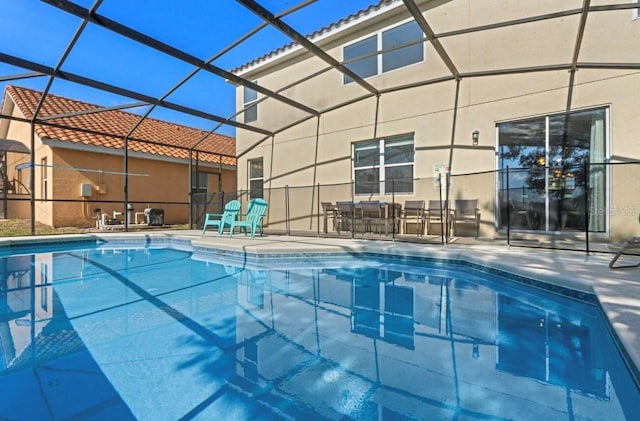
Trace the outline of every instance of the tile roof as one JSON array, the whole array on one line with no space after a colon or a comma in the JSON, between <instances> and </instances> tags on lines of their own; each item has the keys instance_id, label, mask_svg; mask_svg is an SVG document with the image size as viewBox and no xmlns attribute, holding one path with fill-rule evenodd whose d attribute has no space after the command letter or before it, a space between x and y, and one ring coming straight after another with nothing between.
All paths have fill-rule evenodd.
<instances>
[{"instance_id":1,"label":"tile roof","mask_svg":"<svg viewBox=\"0 0 640 421\"><path fill-rule=\"evenodd\" d=\"M88 114L52 119L47 122L64 127L41 124L35 124L36 135L41 138L115 149L123 149L124 143L123 138L140 119L141 115L115 110L107 110ZM188 160L188 147L199 141L207 132L202 130L146 117L131 135L128 146L130 151ZM228 155L222 157L222 164L236 166L236 145L235 138L218 134L210 134L198 147L200 160L213 163L219 163L219 154ZM99 109L104 107L59 96L48 94L38 115L39 118L56 115ZM26 119L31 119L43 92L22 87L7 86L6 93L10 96Z\"/></svg>"},{"instance_id":2,"label":"tile roof","mask_svg":"<svg viewBox=\"0 0 640 421\"><path fill-rule=\"evenodd\" d=\"M386 6L399 1L400 0L381 0L376 3L369 6L368 7L321 28L306 36L306 38L311 41L332 31L339 29L347 24L351 23L381 9ZM252 67L286 52L297 46L299 44L295 41L278 48L268 53L238 67L230 71L233 73L240 73Z\"/></svg>"}]
</instances>

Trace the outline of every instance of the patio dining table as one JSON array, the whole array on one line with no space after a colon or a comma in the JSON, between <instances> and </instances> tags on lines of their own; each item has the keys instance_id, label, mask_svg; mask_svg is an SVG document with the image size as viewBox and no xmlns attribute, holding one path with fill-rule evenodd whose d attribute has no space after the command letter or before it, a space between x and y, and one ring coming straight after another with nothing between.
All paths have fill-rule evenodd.
<instances>
[{"instance_id":1,"label":"patio dining table","mask_svg":"<svg viewBox=\"0 0 640 421\"><path fill-rule=\"evenodd\" d=\"M363 233L367 232L381 234L398 233L400 229L400 216L402 207L400 203L395 203L383 201L340 201L336 203L336 221L335 228L338 233L345 231L351 231Z\"/></svg>"}]
</instances>

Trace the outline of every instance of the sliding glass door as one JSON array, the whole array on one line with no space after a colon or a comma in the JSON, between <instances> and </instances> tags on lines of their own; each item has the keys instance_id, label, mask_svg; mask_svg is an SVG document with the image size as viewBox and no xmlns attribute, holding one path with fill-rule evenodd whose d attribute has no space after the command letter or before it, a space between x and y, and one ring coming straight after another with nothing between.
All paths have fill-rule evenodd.
<instances>
[{"instance_id":1,"label":"sliding glass door","mask_svg":"<svg viewBox=\"0 0 640 421\"><path fill-rule=\"evenodd\" d=\"M538 117L510 122L499 123L497 127L498 139L498 166L500 173L498 184L499 212L498 227L505 230L508 223L511 228L529 231L585 231L587 222L590 232L604 232L606 225L605 215L606 177L605 165L607 108L589 110Z\"/></svg>"}]
</instances>

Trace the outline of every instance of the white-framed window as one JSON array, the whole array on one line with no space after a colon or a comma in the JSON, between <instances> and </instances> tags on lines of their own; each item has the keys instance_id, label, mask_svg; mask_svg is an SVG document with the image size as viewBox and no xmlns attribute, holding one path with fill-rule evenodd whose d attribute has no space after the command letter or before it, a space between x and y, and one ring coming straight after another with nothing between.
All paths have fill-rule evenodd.
<instances>
[{"instance_id":1,"label":"white-framed window","mask_svg":"<svg viewBox=\"0 0 640 421\"><path fill-rule=\"evenodd\" d=\"M343 59L346 67L353 71L363 79L424 61L424 46L423 39L424 35L420 27L413 19L401 24L378 32L372 35L348 45L343 48ZM344 84L352 83L353 79L345 75Z\"/></svg>"},{"instance_id":2,"label":"white-framed window","mask_svg":"<svg viewBox=\"0 0 640 421\"><path fill-rule=\"evenodd\" d=\"M353 146L354 191L355 195L367 195L390 194L394 192L398 194L414 194L414 158L415 152L413 134L409 134L384 139L355 142Z\"/></svg>"},{"instance_id":3,"label":"white-framed window","mask_svg":"<svg viewBox=\"0 0 640 421\"><path fill-rule=\"evenodd\" d=\"M632 17L635 21L635 19L640 19L640 4L639 7L633 9L633 12ZM640 0L633 0L633 3L640 3Z\"/></svg>"},{"instance_id":4,"label":"white-framed window","mask_svg":"<svg viewBox=\"0 0 640 421\"><path fill-rule=\"evenodd\" d=\"M258 96L257 91L254 90L245 86L243 90L244 117L244 123L248 123L256 121L258 117L258 109L257 102Z\"/></svg>"},{"instance_id":5,"label":"white-framed window","mask_svg":"<svg viewBox=\"0 0 640 421\"><path fill-rule=\"evenodd\" d=\"M263 186L264 182L263 169L263 158L257 158L248 160L248 177L249 195L250 199L259 198L263 198Z\"/></svg>"},{"instance_id":6,"label":"white-framed window","mask_svg":"<svg viewBox=\"0 0 640 421\"><path fill-rule=\"evenodd\" d=\"M358 75L362 78L373 76L378 74L378 54L377 56L378 42L377 35L374 35L344 47L343 52L343 56L346 67ZM344 85L352 82L354 80L346 75L344 77Z\"/></svg>"}]
</instances>

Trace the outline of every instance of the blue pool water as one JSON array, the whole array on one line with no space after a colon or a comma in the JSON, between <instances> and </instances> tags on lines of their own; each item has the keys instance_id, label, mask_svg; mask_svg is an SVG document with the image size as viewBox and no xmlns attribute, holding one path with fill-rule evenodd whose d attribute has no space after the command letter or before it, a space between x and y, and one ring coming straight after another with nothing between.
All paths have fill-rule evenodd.
<instances>
[{"instance_id":1,"label":"blue pool water","mask_svg":"<svg viewBox=\"0 0 640 421\"><path fill-rule=\"evenodd\" d=\"M194 255L189 249L113 248L106 246L22 254L0 258L0 419L134 419L157 420L198 419L331 419L394 420L415 419L628 420L640 413L640 395L614 343L597 305L537 290L463 266L357 258L313 263L297 261L267 264L268 270L250 264Z\"/></svg>"}]
</instances>

